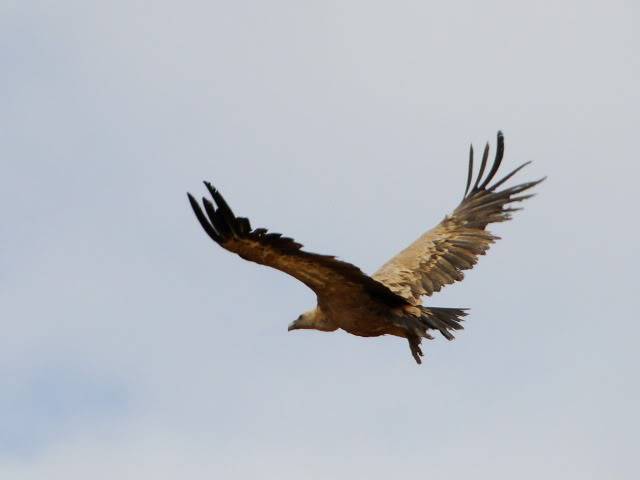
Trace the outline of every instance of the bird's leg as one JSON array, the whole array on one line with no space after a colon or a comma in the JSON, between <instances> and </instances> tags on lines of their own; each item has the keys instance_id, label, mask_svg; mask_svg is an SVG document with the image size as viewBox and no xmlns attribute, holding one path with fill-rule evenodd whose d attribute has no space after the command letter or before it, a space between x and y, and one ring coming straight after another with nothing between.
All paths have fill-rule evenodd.
<instances>
[{"instance_id":1,"label":"bird's leg","mask_svg":"<svg viewBox=\"0 0 640 480\"><path fill-rule=\"evenodd\" d=\"M411 335L407 337L410 346L411 352L415 360L419 364L421 364L421 358L419 358L423 356L423 353L420 347L421 339L420 337Z\"/></svg>"}]
</instances>

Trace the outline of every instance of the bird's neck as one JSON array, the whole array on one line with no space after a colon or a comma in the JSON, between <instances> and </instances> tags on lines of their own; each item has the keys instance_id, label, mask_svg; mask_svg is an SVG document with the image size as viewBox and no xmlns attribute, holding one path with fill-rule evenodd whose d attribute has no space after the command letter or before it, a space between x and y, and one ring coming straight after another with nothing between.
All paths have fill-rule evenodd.
<instances>
[{"instance_id":1,"label":"bird's neck","mask_svg":"<svg viewBox=\"0 0 640 480\"><path fill-rule=\"evenodd\" d=\"M315 329L323 331L335 331L338 327L337 323L332 319L330 315L326 312L319 306L312 311L313 324Z\"/></svg>"}]
</instances>

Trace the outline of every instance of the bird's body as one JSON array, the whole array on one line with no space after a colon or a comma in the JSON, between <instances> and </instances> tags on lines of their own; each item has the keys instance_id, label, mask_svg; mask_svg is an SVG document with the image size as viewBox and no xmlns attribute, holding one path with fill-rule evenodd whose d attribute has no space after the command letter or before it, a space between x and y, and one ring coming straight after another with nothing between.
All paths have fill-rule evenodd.
<instances>
[{"instance_id":1,"label":"bird's body","mask_svg":"<svg viewBox=\"0 0 640 480\"><path fill-rule=\"evenodd\" d=\"M312 311L314 320L312 324L322 323L325 328L335 330L339 328L351 334L363 337L372 337L387 334L391 334L390 309L383 303L378 304L374 296L369 302L365 303L355 301L335 302L318 302L318 306ZM397 329L397 334L401 335L401 330ZM396 307L398 311L403 307Z\"/></svg>"},{"instance_id":2,"label":"bird's body","mask_svg":"<svg viewBox=\"0 0 640 480\"><path fill-rule=\"evenodd\" d=\"M235 216L220 193L205 181L216 205L203 197L204 211L190 194L189 200L197 218L208 235L221 246L247 260L278 269L300 280L317 294L317 307L301 315L289 325L289 330L306 329L329 331L340 329L357 336L368 337L391 335L406 338L416 361L421 364L421 338L431 339L430 330L437 330L448 339L453 339L452 330L462 329L461 321L466 309L422 306L421 297L439 291L443 286L463 279L463 270L471 268L497 238L484 229L489 223L506 221L515 209L508 205L529 198L531 194L519 195L543 180L529 182L501 190L497 189L525 165L520 166L502 179L491 184L502 161L504 149L503 138L499 131L496 157L487 175L483 178L488 158L488 144L485 149L477 178L473 186L473 149L470 154L467 186L463 200L453 213L385 264L372 276L365 275L358 267L330 256L306 252L293 240L260 228L252 229L247 219Z\"/></svg>"}]
</instances>

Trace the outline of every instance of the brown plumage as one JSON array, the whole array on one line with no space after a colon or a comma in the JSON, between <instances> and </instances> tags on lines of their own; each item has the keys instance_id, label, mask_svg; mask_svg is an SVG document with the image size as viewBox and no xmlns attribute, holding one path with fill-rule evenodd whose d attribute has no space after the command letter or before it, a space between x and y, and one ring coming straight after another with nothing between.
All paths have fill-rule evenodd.
<instances>
[{"instance_id":1,"label":"brown plumage","mask_svg":"<svg viewBox=\"0 0 640 480\"><path fill-rule=\"evenodd\" d=\"M454 339L451 331L463 328L460 323L467 309L455 308L426 307L421 304L421 297L439 291L444 286L463 279L463 270L470 269L497 238L486 230L487 224L509 220L512 212L520 209L510 206L533 195L525 193L545 178L499 190L502 185L527 164L523 164L497 182L491 184L503 160L504 148L503 134L498 131L496 155L485 177L490 145L485 147L478 174L474 183L473 148L470 152L467 182L463 200L453 213L385 264L372 276L367 276L358 267L330 256L302 251L302 245L289 238L262 228L252 229L249 220L243 217L236 217L220 193L207 182L205 184L216 205L204 197L201 206L190 193L188 198L198 220L207 234L219 245L245 259L283 271L306 284L317 294L317 307L301 315L289 325L289 329L311 329L333 331L340 328L352 334L365 337L389 334L406 338L416 362L421 363L421 338L432 339L429 330L437 330L448 340Z\"/></svg>"}]
</instances>

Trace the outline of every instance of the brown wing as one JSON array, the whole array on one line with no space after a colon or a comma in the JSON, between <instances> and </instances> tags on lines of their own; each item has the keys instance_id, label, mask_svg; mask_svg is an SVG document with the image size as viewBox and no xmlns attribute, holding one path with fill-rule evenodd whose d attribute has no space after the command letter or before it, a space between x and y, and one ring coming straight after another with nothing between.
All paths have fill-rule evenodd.
<instances>
[{"instance_id":1,"label":"brown wing","mask_svg":"<svg viewBox=\"0 0 640 480\"><path fill-rule=\"evenodd\" d=\"M280 270L303 282L320 297L330 299L334 296L351 296L368 294L392 306L406 304L406 300L394 293L387 287L365 274L357 267L349 263L341 261L332 256L316 254L304 251L301 244L278 233L270 233L264 228L252 229L249 220L243 217L236 217L220 193L207 182L204 182L216 205L203 196L202 201L204 211L192 195L188 194L189 201L197 218L205 231L216 243L227 250L235 253L244 259Z\"/></svg>"},{"instance_id":2,"label":"brown wing","mask_svg":"<svg viewBox=\"0 0 640 480\"><path fill-rule=\"evenodd\" d=\"M544 178L501 190L497 189L530 162L525 163L494 184L490 185L500 166L504 152L504 142L502 133L498 131L495 159L486 177L482 179L487 163L490 145L486 145L477 178L472 188L470 188L473 175L473 149L471 147L467 183L463 199L459 206L437 226L424 234L408 247L390 260L374 274L373 278L387 285L390 289L408 299L411 303L419 304L421 296L438 292L443 286L464 279L463 270L471 269L478 259L479 255L484 255L494 241L499 238L486 231L486 226L490 223L508 221L511 217L511 213L520 209L509 206L534 195L522 194L541 182Z\"/></svg>"}]
</instances>

